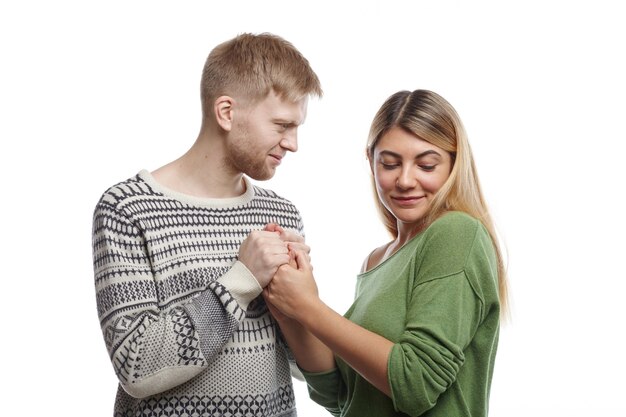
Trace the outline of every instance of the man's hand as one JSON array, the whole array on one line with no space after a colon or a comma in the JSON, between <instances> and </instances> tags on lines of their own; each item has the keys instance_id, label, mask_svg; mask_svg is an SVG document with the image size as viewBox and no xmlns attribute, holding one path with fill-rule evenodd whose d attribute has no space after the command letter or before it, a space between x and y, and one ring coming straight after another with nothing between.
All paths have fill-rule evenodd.
<instances>
[{"instance_id":1,"label":"man's hand","mask_svg":"<svg viewBox=\"0 0 626 417\"><path fill-rule=\"evenodd\" d=\"M288 244L280 238L280 232L264 230L262 231L252 231L240 246L239 253L239 261L243 263L254 276L262 288L265 288L281 265L289 263L290 259Z\"/></svg>"},{"instance_id":2,"label":"man's hand","mask_svg":"<svg viewBox=\"0 0 626 417\"><path fill-rule=\"evenodd\" d=\"M274 223L270 223L265 226L264 230L278 233L281 240L287 243L290 253L291 258L293 261L295 251L304 253L307 257L310 264L311 261L310 254L310 247L306 245L304 237L292 231L283 229L282 227Z\"/></svg>"}]
</instances>

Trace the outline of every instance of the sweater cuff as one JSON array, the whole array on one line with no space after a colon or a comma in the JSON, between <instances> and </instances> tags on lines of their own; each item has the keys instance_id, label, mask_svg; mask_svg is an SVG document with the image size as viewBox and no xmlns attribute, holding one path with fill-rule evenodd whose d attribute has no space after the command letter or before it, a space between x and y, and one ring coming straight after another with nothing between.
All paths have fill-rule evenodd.
<instances>
[{"instance_id":1,"label":"sweater cuff","mask_svg":"<svg viewBox=\"0 0 626 417\"><path fill-rule=\"evenodd\" d=\"M249 303L261 294L263 290L254 276L242 262L236 261L228 272L225 273L225 274L216 280L225 287L243 310L247 310Z\"/></svg>"},{"instance_id":2,"label":"sweater cuff","mask_svg":"<svg viewBox=\"0 0 626 417\"><path fill-rule=\"evenodd\" d=\"M326 379L330 376L335 376L332 374L338 374L338 369L336 368L331 369L326 371L316 372L312 372L306 371L298 366L299 369L303 375L304 376L309 380L315 380L313 379L321 380Z\"/></svg>"},{"instance_id":3,"label":"sweater cuff","mask_svg":"<svg viewBox=\"0 0 626 417\"><path fill-rule=\"evenodd\" d=\"M326 408L332 415L340 415L339 394L342 390L341 386L343 385L338 368L327 371L314 373L301 370L306 382L308 386L309 396L316 403Z\"/></svg>"}]
</instances>

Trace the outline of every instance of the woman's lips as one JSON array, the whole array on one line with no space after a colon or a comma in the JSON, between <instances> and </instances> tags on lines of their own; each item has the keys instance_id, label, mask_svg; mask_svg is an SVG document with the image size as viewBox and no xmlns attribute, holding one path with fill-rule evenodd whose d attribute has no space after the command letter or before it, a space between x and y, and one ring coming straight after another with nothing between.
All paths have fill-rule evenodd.
<instances>
[{"instance_id":1,"label":"woman's lips","mask_svg":"<svg viewBox=\"0 0 626 417\"><path fill-rule=\"evenodd\" d=\"M395 196L397 197L392 197L392 198L397 204L405 206L410 206L415 204L422 200L425 196Z\"/></svg>"}]
</instances>

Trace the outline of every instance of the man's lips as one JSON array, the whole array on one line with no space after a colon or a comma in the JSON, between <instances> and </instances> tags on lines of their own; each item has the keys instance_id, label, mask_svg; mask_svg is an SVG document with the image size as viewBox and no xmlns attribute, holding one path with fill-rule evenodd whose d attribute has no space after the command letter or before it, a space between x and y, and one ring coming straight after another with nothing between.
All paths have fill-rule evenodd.
<instances>
[{"instance_id":1,"label":"man's lips","mask_svg":"<svg viewBox=\"0 0 626 417\"><path fill-rule=\"evenodd\" d=\"M270 154L270 158L271 157L278 163L276 164L280 164L284 156L285 155L274 154Z\"/></svg>"}]
</instances>

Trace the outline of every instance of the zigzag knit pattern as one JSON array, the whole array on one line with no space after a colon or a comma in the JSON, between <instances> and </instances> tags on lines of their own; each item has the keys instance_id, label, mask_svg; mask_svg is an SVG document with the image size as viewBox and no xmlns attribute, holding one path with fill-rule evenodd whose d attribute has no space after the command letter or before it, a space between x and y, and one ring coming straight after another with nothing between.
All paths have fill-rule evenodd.
<instances>
[{"instance_id":1,"label":"zigzag knit pattern","mask_svg":"<svg viewBox=\"0 0 626 417\"><path fill-rule=\"evenodd\" d=\"M93 228L93 258L98 313L105 342L120 385L115 404L114 416L296 416L295 403L288 358L288 352L262 298L258 297L247 306L242 306L220 278L233 273L240 244L252 230L262 229L267 223L274 222L287 229L303 232L301 218L295 206L271 191L255 186L246 179L247 192L238 198L217 200L195 198L176 193L159 185L146 170L136 176L114 186L103 194L95 209Z\"/></svg>"}]
</instances>

